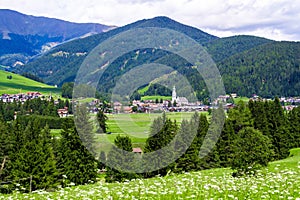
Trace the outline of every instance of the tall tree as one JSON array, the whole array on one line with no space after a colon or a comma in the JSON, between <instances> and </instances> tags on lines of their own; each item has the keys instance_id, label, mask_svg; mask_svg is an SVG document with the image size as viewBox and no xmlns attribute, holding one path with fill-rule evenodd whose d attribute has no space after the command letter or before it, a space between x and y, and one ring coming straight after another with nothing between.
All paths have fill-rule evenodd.
<instances>
[{"instance_id":1,"label":"tall tree","mask_svg":"<svg viewBox=\"0 0 300 200\"><path fill-rule=\"evenodd\" d=\"M96 180L97 172L97 162L94 157L86 148L83 144L75 127L74 123L71 118L64 122L62 131L61 132L61 138L59 142L58 153L58 167L60 171L60 178L65 177L62 181L63 186L69 183L73 183L77 185L82 184L93 182Z\"/></svg>"},{"instance_id":2,"label":"tall tree","mask_svg":"<svg viewBox=\"0 0 300 200\"><path fill-rule=\"evenodd\" d=\"M97 120L99 124L99 132L102 133L106 133L107 131L107 126L106 122L108 119L108 117L104 114L103 110L100 109L97 114Z\"/></svg>"},{"instance_id":3,"label":"tall tree","mask_svg":"<svg viewBox=\"0 0 300 200\"><path fill-rule=\"evenodd\" d=\"M176 121L173 122L165 116L165 112L162 117L160 117L153 121L149 138L146 141L145 147L144 148L144 152L147 153L156 151L162 149L162 148L167 146L175 137L177 133L178 129L176 122ZM165 151L164 154L160 155L159 157L155 156L152 157L148 157L149 160L144 160L148 163L150 163L153 165L148 165L150 172L152 168L153 169L163 165L163 163L164 163L173 159L175 153L169 149L169 150ZM165 163L166 167L163 168L152 172L146 173L145 172L145 177L151 177L159 174L163 176L175 169L175 162L171 162L173 163Z\"/></svg>"},{"instance_id":4,"label":"tall tree","mask_svg":"<svg viewBox=\"0 0 300 200\"><path fill-rule=\"evenodd\" d=\"M84 104L77 104L75 109L74 120L75 124L76 122L76 127L77 133L78 133L83 145L85 145L88 151L89 150L94 156L98 156L96 155L95 144L95 135L93 131L93 128L89 113L87 107L87 105L83 103Z\"/></svg>"},{"instance_id":5,"label":"tall tree","mask_svg":"<svg viewBox=\"0 0 300 200\"><path fill-rule=\"evenodd\" d=\"M252 127L246 127L239 131L236 137L233 142L234 152L234 156L230 163L231 168L235 171L234 175L245 175L251 173L251 171L255 172L258 169L264 166L267 166L268 162L272 159L272 155L271 142L269 138L265 136L258 130L256 130Z\"/></svg>"},{"instance_id":6,"label":"tall tree","mask_svg":"<svg viewBox=\"0 0 300 200\"><path fill-rule=\"evenodd\" d=\"M107 157L107 172L105 178L107 182L112 182L117 181L122 182L126 180L130 180L138 177L138 175L134 173L127 172L122 169L122 166L125 166L126 170L130 171L134 170L133 162L134 158L134 156L132 153L132 144L131 139L127 136L122 136L118 135L115 139L114 141L115 145L109 153Z\"/></svg>"}]
</instances>

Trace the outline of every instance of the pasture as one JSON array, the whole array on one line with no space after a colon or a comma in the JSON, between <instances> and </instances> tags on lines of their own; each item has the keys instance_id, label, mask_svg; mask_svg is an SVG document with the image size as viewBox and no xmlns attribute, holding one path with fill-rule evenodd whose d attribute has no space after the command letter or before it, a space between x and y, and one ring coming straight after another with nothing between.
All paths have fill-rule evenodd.
<instances>
[{"instance_id":1,"label":"pasture","mask_svg":"<svg viewBox=\"0 0 300 200\"><path fill-rule=\"evenodd\" d=\"M151 125L154 119L162 116L162 114L156 113L138 113L134 114L108 114L108 119L107 123L108 127L108 132L111 132L111 134L99 134L97 135L99 143L105 146L111 146L109 145L105 145L106 143L113 144L114 140L117 135L126 135L130 137L132 141L134 147L143 147L149 135ZM190 112L170 112L166 113L167 117L173 120L177 120L176 121L179 126L181 122L184 118L185 119L189 120L194 113ZM208 114L207 111L203 113Z\"/></svg>"},{"instance_id":2,"label":"pasture","mask_svg":"<svg viewBox=\"0 0 300 200\"><path fill-rule=\"evenodd\" d=\"M46 95L50 95L50 93L51 93L55 95L60 95L60 89L55 87L29 79L20 75L0 70L0 94L14 94L30 92L39 92ZM8 79L8 76L11 76L11 79Z\"/></svg>"}]
</instances>

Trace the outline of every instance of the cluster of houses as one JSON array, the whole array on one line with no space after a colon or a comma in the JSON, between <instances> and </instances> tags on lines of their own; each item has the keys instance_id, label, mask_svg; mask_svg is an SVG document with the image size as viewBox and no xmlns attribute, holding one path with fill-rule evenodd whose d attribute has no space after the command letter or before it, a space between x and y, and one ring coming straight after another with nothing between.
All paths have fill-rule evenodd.
<instances>
[{"instance_id":1,"label":"cluster of houses","mask_svg":"<svg viewBox=\"0 0 300 200\"><path fill-rule=\"evenodd\" d=\"M176 89L174 85L172 93L172 99L170 100L163 100L165 101L159 103L152 100L143 101L137 100L132 101L132 105L128 106L129 105L124 105L120 102L114 102L113 105L113 112L116 113L125 113L140 112L151 113L167 111L180 112L207 111L214 107L206 105L202 105L201 102L189 102L187 98L185 97L181 97L177 96ZM238 94L230 94L232 95L228 95L220 96L217 101L220 101L225 102L230 98L236 98ZM234 104L230 103L225 103L224 106L225 109L229 109L234 107ZM174 102L175 104L177 106L174 106Z\"/></svg>"},{"instance_id":2,"label":"cluster of houses","mask_svg":"<svg viewBox=\"0 0 300 200\"><path fill-rule=\"evenodd\" d=\"M37 98L41 98L43 95L39 92L26 92L28 93L16 94L2 94L0 97L0 101L4 102L5 103L19 102L23 102L33 99Z\"/></svg>"}]
</instances>

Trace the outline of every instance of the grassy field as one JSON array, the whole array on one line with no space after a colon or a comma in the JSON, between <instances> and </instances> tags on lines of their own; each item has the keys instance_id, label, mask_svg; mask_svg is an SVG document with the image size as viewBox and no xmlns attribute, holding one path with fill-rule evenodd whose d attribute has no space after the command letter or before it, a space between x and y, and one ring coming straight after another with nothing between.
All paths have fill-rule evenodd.
<instances>
[{"instance_id":1,"label":"grassy field","mask_svg":"<svg viewBox=\"0 0 300 200\"><path fill-rule=\"evenodd\" d=\"M236 178L231 177L231 169L215 169L177 175L171 174L165 177L159 177L143 180L139 179L123 183L107 183L100 181L94 184L82 186L71 186L67 188L62 188L55 192L38 191L31 194L27 194L15 193L11 195L6 195L0 196L0 199L96 199L165 199L169 200L178 199L281 199L300 200L300 148L291 150L292 156L286 159L270 163L268 167L262 170L255 176Z\"/></svg>"},{"instance_id":2,"label":"grassy field","mask_svg":"<svg viewBox=\"0 0 300 200\"><path fill-rule=\"evenodd\" d=\"M148 137L151 125L154 119L162 115L163 114L153 113L149 114L145 113L139 113L135 114L120 114L108 115L109 120L107 122L108 128L108 132L110 132L113 134L100 134L98 135L100 143L106 141L112 143L117 135L128 135L132 139L133 147L143 147L145 142ZM167 117L175 121L180 125L181 121L185 119L189 120L193 114L192 112L171 112L167 113ZM206 111L205 114L209 114Z\"/></svg>"},{"instance_id":3,"label":"grassy field","mask_svg":"<svg viewBox=\"0 0 300 200\"><path fill-rule=\"evenodd\" d=\"M53 86L51 86L31 80L20 75L0 70L0 94L13 94L31 92L40 92L43 94L48 95L51 93L54 95L59 94L60 96L60 89ZM8 79L7 76L12 76L12 79Z\"/></svg>"},{"instance_id":4,"label":"grassy field","mask_svg":"<svg viewBox=\"0 0 300 200\"><path fill-rule=\"evenodd\" d=\"M155 101L156 99L160 100L161 99L166 100L170 100L173 98L170 96L143 96L141 99L145 101L147 100L151 100Z\"/></svg>"},{"instance_id":5,"label":"grassy field","mask_svg":"<svg viewBox=\"0 0 300 200\"><path fill-rule=\"evenodd\" d=\"M132 141L134 147L143 147L149 135L150 127L154 119L162 116L162 114L156 113L146 114L148 113L138 113L136 114L108 114L108 119L107 123L108 127L108 132L111 132L111 134L97 134L97 142L102 145L102 149L107 152L110 150L111 146L114 142L114 139L119 135L126 135L130 137ZM167 113L167 117L173 120L177 120L176 121L179 126L181 122L184 118L185 119L189 120L194 113L192 112L171 112ZM55 137L59 137L61 129L52 129L51 134ZM209 112L200 112L207 115ZM92 119L94 120L95 115Z\"/></svg>"},{"instance_id":6,"label":"grassy field","mask_svg":"<svg viewBox=\"0 0 300 200\"><path fill-rule=\"evenodd\" d=\"M236 104L240 101L248 102L249 100L249 98L245 97L236 97L238 98L234 98L234 103Z\"/></svg>"}]
</instances>

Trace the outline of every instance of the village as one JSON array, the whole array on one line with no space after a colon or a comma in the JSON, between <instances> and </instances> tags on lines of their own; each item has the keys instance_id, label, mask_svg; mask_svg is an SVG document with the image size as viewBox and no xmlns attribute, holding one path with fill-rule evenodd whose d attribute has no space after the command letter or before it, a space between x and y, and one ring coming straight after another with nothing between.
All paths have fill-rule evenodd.
<instances>
[{"instance_id":1,"label":"village","mask_svg":"<svg viewBox=\"0 0 300 200\"><path fill-rule=\"evenodd\" d=\"M107 113L117 114L122 113L150 113L173 112L196 112L208 111L216 108L217 102L222 102L224 110L228 110L234 107L235 103L231 100L238 98L238 95L235 93L219 96L219 98L209 105L204 105L201 101L193 102L189 102L187 98L183 97L177 96L176 89L177 88L173 87L172 96L172 100L134 100L130 102L122 102L122 103L118 101L112 102L108 105ZM43 100L51 100L53 95L46 96L39 92L26 92L28 93L12 94L2 94L0 97L0 101L4 103L8 103L19 102L23 103L29 100L35 99L39 98ZM281 97L280 100L284 109L285 110L289 111L299 106L300 104L300 97ZM93 99L89 104L89 111L92 113L97 113L100 107L103 105L101 101L97 99ZM62 108L57 110L58 115L62 118L69 116L68 108ZM253 101L262 100L272 100L259 97L259 96L254 94L249 100L255 100ZM59 102L56 98L53 104L58 104ZM71 100L72 103L76 104L75 100Z\"/></svg>"}]
</instances>

